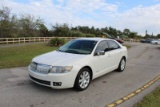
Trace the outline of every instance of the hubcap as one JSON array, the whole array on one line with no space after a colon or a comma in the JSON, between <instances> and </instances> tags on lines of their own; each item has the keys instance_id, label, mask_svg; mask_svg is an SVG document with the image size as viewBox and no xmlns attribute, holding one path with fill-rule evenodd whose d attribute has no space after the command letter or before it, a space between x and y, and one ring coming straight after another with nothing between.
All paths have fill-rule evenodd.
<instances>
[{"instance_id":1,"label":"hubcap","mask_svg":"<svg viewBox=\"0 0 160 107\"><path fill-rule=\"evenodd\" d=\"M125 66L125 62L124 58L121 62L121 70L124 70Z\"/></svg>"},{"instance_id":2,"label":"hubcap","mask_svg":"<svg viewBox=\"0 0 160 107\"><path fill-rule=\"evenodd\" d=\"M80 76L79 81L79 86L84 89L85 88L89 85L90 79L90 75L88 71L83 71Z\"/></svg>"}]
</instances>

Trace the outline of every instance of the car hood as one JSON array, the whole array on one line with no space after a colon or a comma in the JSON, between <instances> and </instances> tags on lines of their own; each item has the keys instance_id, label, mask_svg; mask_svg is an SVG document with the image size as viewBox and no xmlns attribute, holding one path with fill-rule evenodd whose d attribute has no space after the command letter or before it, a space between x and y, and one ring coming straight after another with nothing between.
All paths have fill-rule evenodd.
<instances>
[{"instance_id":1,"label":"car hood","mask_svg":"<svg viewBox=\"0 0 160 107\"><path fill-rule=\"evenodd\" d=\"M48 52L50 53L43 54L34 58L35 59L31 60L37 63L50 65L55 66L67 66L72 65L76 62L81 60L87 57L88 55L75 54L62 52L56 51L52 51L54 52Z\"/></svg>"}]
</instances>

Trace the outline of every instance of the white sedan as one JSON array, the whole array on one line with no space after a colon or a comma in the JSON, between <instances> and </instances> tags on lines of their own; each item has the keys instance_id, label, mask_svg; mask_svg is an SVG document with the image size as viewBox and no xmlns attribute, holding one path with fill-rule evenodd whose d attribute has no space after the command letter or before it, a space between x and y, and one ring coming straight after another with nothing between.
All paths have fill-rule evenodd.
<instances>
[{"instance_id":1,"label":"white sedan","mask_svg":"<svg viewBox=\"0 0 160 107\"><path fill-rule=\"evenodd\" d=\"M96 78L112 71L115 70L122 72L125 68L127 57L127 47L123 46L116 41L111 39L97 38L80 38L71 41L67 43L58 49L58 50L43 54L34 58L28 68L29 68L29 75L31 80L36 83L42 85L50 87L57 89L69 88L73 87L77 90L81 91L86 89L89 85L91 81L92 80Z\"/></svg>"}]
</instances>

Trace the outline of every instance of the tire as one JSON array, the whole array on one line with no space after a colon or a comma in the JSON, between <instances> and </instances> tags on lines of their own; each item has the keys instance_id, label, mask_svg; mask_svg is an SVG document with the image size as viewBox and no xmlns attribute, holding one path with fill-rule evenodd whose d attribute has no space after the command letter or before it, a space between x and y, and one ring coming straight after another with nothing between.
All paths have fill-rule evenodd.
<instances>
[{"instance_id":1,"label":"tire","mask_svg":"<svg viewBox=\"0 0 160 107\"><path fill-rule=\"evenodd\" d=\"M122 72L124 71L126 65L126 61L124 57L123 57L120 62L118 67L117 71Z\"/></svg>"},{"instance_id":2,"label":"tire","mask_svg":"<svg viewBox=\"0 0 160 107\"><path fill-rule=\"evenodd\" d=\"M82 91L88 88L89 85L91 80L91 74L89 69L87 68L82 68L79 72L76 78L74 88L79 91Z\"/></svg>"}]
</instances>

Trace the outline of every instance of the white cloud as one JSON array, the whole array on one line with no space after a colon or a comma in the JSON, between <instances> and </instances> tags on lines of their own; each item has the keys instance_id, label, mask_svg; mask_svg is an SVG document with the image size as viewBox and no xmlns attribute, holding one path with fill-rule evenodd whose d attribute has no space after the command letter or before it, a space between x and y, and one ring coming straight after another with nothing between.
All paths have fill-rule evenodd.
<instances>
[{"instance_id":1,"label":"white cloud","mask_svg":"<svg viewBox=\"0 0 160 107\"><path fill-rule=\"evenodd\" d=\"M57 0L58 3L57 4L52 1L54 0L29 0L31 1L27 4L15 2L12 0L2 0L1 2L0 0L0 4L11 8L13 13L19 13L32 14L36 16L39 16L45 20L46 20L47 23L68 23L74 25L93 25L97 27L98 27L102 26L104 21L102 20L98 22L96 18L98 18L102 17L99 12L97 16L97 14L95 11L113 12L117 10L117 6L112 4L109 4L105 3L105 0L67 0L69 1L61 0Z\"/></svg>"},{"instance_id":2,"label":"white cloud","mask_svg":"<svg viewBox=\"0 0 160 107\"><path fill-rule=\"evenodd\" d=\"M149 33L153 33L155 34L160 33L159 31L160 25L160 4L155 5L148 7L138 6L132 9L124 11L125 12L118 12L119 6L123 6L119 4L121 3L111 4L107 3L106 0L54 0L54 3L53 0L29 0L29 3L22 3L14 2L14 0L0 0L0 6L6 6L12 9L12 13L20 14L22 13L34 15L42 18L48 25L58 23L67 23L70 25L74 26L81 25L85 25L99 27L111 26L122 30L126 28L128 28L132 30L130 31L135 31L139 33L140 34L144 34L147 29Z\"/></svg>"},{"instance_id":3,"label":"white cloud","mask_svg":"<svg viewBox=\"0 0 160 107\"><path fill-rule=\"evenodd\" d=\"M105 0L69 0L67 4L67 7L71 9L72 9L72 11L76 10L79 11L92 12L96 10L100 10L113 12L117 10L118 7L115 5L106 3Z\"/></svg>"},{"instance_id":4,"label":"white cloud","mask_svg":"<svg viewBox=\"0 0 160 107\"><path fill-rule=\"evenodd\" d=\"M119 28L124 29L124 28L128 28L134 31L140 32L139 33L144 35L146 30L148 30L151 35L152 31L154 34L160 33L159 31L160 25L160 4L158 4L153 6L147 7L139 6L127 11L126 11L123 13L118 14L116 20L114 24Z\"/></svg>"}]
</instances>

